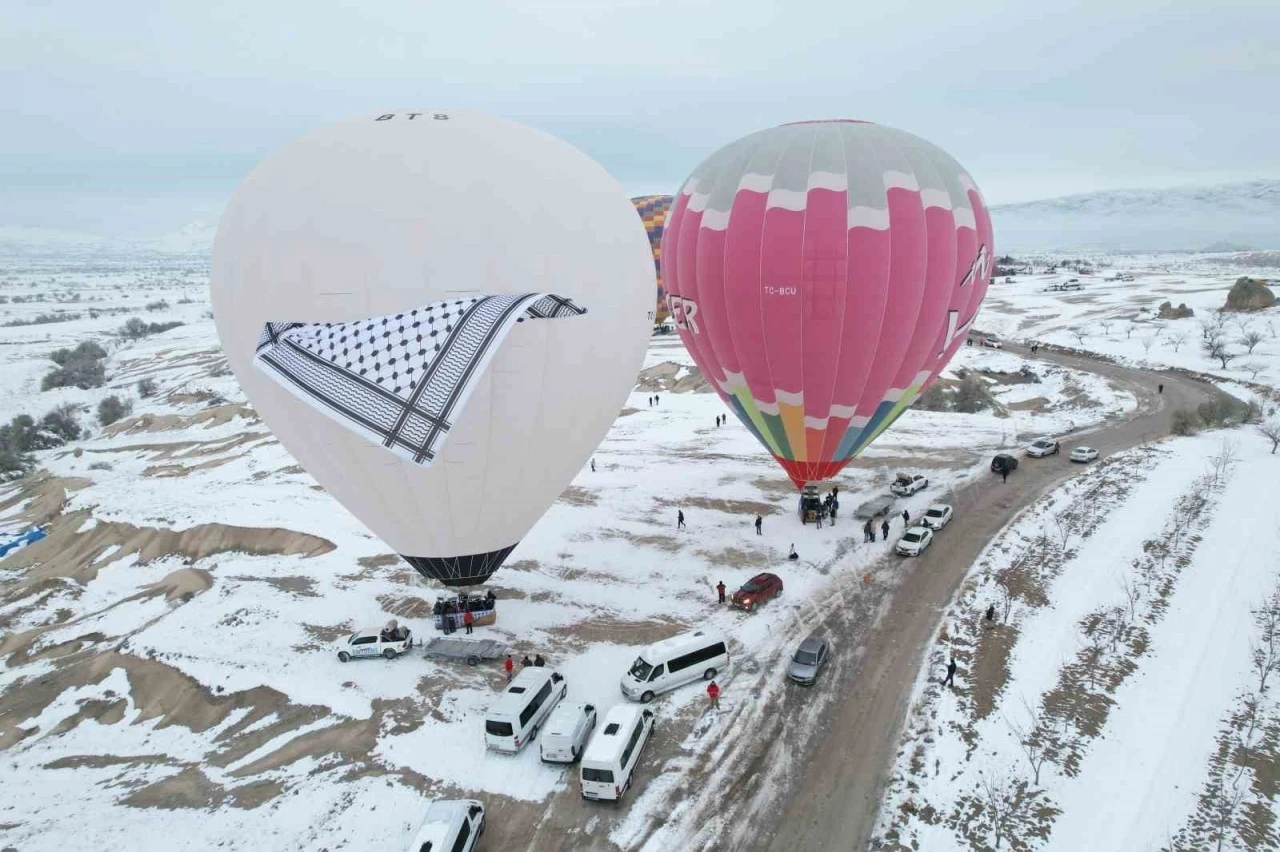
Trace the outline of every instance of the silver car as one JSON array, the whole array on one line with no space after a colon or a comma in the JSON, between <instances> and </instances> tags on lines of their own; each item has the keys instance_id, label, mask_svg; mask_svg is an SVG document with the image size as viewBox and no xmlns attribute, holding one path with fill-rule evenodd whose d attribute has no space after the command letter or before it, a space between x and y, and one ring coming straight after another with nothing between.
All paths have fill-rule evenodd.
<instances>
[{"instance_id":1,"label":"silver car","mask_svg":"<svg viewBox=\"0 0 1280 852\"><path fill-rule=\"evenodd\" d=\"M827 641L823 638L816 634L812 634L803 641L793 656L788 666L787 674L790 679L802 685L812 685L816 680L820 670L827 660L829 651Z\"/></svg>"}]
</instances>

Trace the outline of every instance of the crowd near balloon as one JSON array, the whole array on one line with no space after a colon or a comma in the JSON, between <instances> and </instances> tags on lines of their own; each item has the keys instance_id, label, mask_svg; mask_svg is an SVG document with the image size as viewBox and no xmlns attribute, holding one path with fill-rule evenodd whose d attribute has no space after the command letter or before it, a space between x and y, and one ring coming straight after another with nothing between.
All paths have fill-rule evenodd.
<instances>
[{"instance_id":1,"label":"crowd near balloon","mask_svg":"<svg viewBox=\"0 0 1280 852\"><path fill-rule=\"evenodd\" d=\"M478 112L422 110L370 114L314 130L270 155L242 183L223 214L213 252L212 281L215 322L229 364L257 411L283 445L328 492L425 576L451 586L475 586L490 577L589 460L635 384L651 331L670 317L687 351L732 414L780 464L797 487L828 480L885 430L936 380L966 336L988 287L993 256L991 220L975 182L939 147L908 133L859 120L806 121L765 129L729 143L703 160L674 194L629 198L602 166L556 137Z\"/></svg>"}]
</instances>

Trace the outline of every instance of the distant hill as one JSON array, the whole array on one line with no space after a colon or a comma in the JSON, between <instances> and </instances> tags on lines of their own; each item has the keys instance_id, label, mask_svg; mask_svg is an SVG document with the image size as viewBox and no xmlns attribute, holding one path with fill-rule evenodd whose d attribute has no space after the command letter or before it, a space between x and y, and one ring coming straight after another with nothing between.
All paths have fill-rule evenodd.
<instances>
[{"instance_id":1,"label":"distant hill","mask_svg":"<svg viewBox=\"0 0 1280 852\"><path fill-rule=\"evenodd\" d=\"M1280 248L1280 180L1258 180L1198 187L1104 191L1023 203L993 206L992 213L998 252L1034 249L1075 249L1200 251L1213 246Z\"/></svg>"}]
</instances>

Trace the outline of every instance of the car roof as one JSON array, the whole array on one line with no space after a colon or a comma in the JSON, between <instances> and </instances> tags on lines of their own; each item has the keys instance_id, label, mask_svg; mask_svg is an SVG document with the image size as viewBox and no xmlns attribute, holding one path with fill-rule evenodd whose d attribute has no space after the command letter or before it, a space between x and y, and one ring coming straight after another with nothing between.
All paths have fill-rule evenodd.
<instances>
[{"instance_id":1,"label":"car roof","mask_svg":"<svg viewBox=\"0 0 1280 852\"><path fill-rule=\"evenodd\" d=\"M649 661L655 658L662 660L669 654L691 646L700 647L726 641L724 635L720 630L709 627L703 627L693 631L688 631L651 644L642 652L642 656Z\"/></svg>"},{"instance_id":2,"label":"car roof","mask_svg":"<svg viewBox=\"0 0 1280 852\"><path fill-rule=\"evenodd\" d=\"M351 635L352 638L358 638L370 636L379 636L382 628L362 628L354 631Z\"/></svg>"},{"instance_id":3,"label":"car roof","mask_svg":"<svg viewBox=\"0 0 1280 852\"><path fill-rule=\"evenodd\" d=\"M423 823L418 832L411 848L416 851L424 844L429 842L433 844L432 849L446 850L445 844L452 838L452 833L461 823L470 807L482 804L476 800L433 801L427 808Z\"/></svg>"},{"instance_id":4,"label":"car roof","mask_svg":"<svg viewBox=\"0 0 1280 852\"><path fill-rule=\"evenodd\" d=\"M938 504L933 504L927 507L926 512L930 512L935 510L943 512L952 508L947 504L936 503Z\"/></svg>"},{"instance_id":5,"label":"car roof","mask_svg":"<svg viewBox=\"0 0 1280 852\"><path fill-rule=\"evenodd\" d=\"M1093 448L1086 446L1077 446L1072 452L1085 451L1093 451Z\"/></svg>"},{"instance_id":6,"label":"car roof","mask_svg":"<svg viewBox=\"0 0 1280 852\"><path fill-rule=\"evenodd\" d=\"M812 634L803 640L798 649L799 650L814 652L826 644L826 640L817 634Z\"/></svg>"},{"instance_id":7,"label":"car roof","mask_svg":"<svg viewBox=\"0 0 1280 852\"><path fill-rule=\"evenodd\" d=\"M914 525L907 529L904 534L916 533L922 535L926 534L930 532L928 528L922 525Z\"/></svg>"},{"instance_id":8,"label":"car roof","mask_svg":"<svg viewBox=\"0 0 1280 852\"><path fill-rule=\"evenodd\" d=\"M620 704L612 707L599 725L582 758L584 765L590 763L612 763L618 758L626 744L637 719L641 717L642 709L632 704ZM618 726L615 734L604 733L614 724Z\"/></svg>"},{"instance_id":9,"label":"car roof","mask_svg":"<svg viewBox=\"0 0 1280 852\"><path fill-rule=\"evenodd\" d=\"M1054 443L1055 439L1048 437L1039 437L1032 442L1035 443Z\"/></svg>"},{"instance_id":10,"label":"car roof","mask_svg":"<svg viewBox=\"0 0 1280 852\"><path fill-rule=\"evenodd\" d=\"M489 709L486 718L491 719L504 718L518 714L526 705L536 691L542 688L543 684L551 679L555 673L552 669L544 667L528 666L521 670Z\"/></svg>"},{"instance_id":11,"label":"car roof","mask_svg":"<svg viewBox=\"0 0 1280 852\"><path fill-rule=\"evenodd\" d=\"M777 575L769 572L763 572L751 578L748 582L755 583L762 583L777 579Z\"/></svg>"},{"instance_id":12,"label":"car roof","mask_svg":"<svg viewBox=\"0 0 1280 852\"><path fill-rule=\"evenodd\" d=\"M584 715L585 709L588 705L584 703L567 703L561 702L552 713L545 724L545 733L553 735L565 735L571 733L580 718Z\"/></svg>"}]
</instances>

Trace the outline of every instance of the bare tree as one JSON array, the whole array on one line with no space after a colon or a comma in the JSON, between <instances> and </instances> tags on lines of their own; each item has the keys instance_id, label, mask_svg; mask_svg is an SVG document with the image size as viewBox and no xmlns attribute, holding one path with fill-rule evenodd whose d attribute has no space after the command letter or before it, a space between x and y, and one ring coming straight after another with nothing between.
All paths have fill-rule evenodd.
<instances>
[{"instance_id":1,"label":"bare tree","mask_svg":"<svg viewBox=\"0 0 1280 852\"><path fill-rule=\"evenodd\" d=\"M1274 319L1268 318L1265 323L1267 329L1270 335L1274 340L1277 336L1277 326Z\"/></svg>"},{"instance_id":2,"label":"bare tree","mask_svg":"<svg viewBox=\"0 0 1280 852\"><path fill-rule=\"evenodd\" d=\"M1033 773L1033 784L1039 786L1042 767L1048 758L1045 741L1045 732L1040 722L1039 715L1023 696L1021 700L1022 707L1029 718L1029 724L1024 725L1006 717L1006 725L1015 737Z\"/></svg>"},{"instance_id":3,"label":"bare tree","mask_svg":"<svg viewBox=\"0 0 1280 852\"><path fill-rule=\"evenodd\" d=\"M1245 346L1248 354L1252 354L1255 347L1265 339L1265 336L1259 331L1251 328L1244 331L1240 338L1237 341L1240 345Z\"/></svg>"},{"instance_id":4,"label":"bare tree","mask_svg":"<svg viewBox=\"0 0 1280 852\"><path fill-rule=\"evenodd\" d=\"M1108 319L1101 319L1098 323L1103 332L1104 336L1110 337L1112 324L1112 321Z\"/></svg>"},{"instance_id":5,"label":"bare tree","mask_svg":"<svg viewBox=\"0 0 1280 852\"><path fill-rule=\"evenodd\" d=\"M1145 354L1149 354L1152 347L1156 341L1156 337L1154 335L1146 336L1139 340Z\"/></svg>"},{"instance_id":6,"label":"bare tree","mask_svg":"<svg viewBox=\"0 0 1280 852\"><path fill-rule=\"evenodd\" d=\"M1135 323L1131 322L1127 322L1124 327L1126 334L1126 340L1131 339L1132 334L1135 328Z\"/></svg>"},{"instance_id":7,"label":"bare tree","mask_svg":"<svg viewBox=\"0 0 1280 852\"><path fill-rule=\"evenodd\" d=\"M1186 332L1178 332L1180 333L1170 335L1166 338L1166 342L1172 347L1175 353L1179 352L1180 347L1186 343L1188 336Z\"/></svg>"},{"instance_id":8,"label":"bare tree","mask_svg":"<svg viewBox=\"0 0 1280 852\"><path fill-rule=\"evenodd\" d=\"M1241 369L1249 373L1251 380L1256 380L1259 374L1266 369L1266 365L1255 361L1244 362L1239 365Z\"/></svg>"},{"instance_id":9,"label":"bare tree","mask_svg":"<svg viewBox=\"0 0 1280 852\"><path fill-rule=\"evenodd\" d=\"M1085 345L1087 334L1083 328L1075 328L1071 332L1081 347Z\"/></svg>"},{"instance_id":10,"label":"bare tree","mask_svg":"<svg viewBox=\"0 0 1280 852\"><path fill-rule=\"evenodd\" d=\"M1211 358L1219 360L1223 369L1226 370L1231 361L1238 357L1238 354L1231 352L1225 338L1216 335L1205 341L1204 348L1207 355Z\"/></svg>"},{"instance_id":11,"label":"bare tree","mask_svg":"<svg viewBox=\"0 0 1280 852\"><path fill-rule=\"evenodd\" d=\"M1128 607L1130 621L1136 620L1136 607L1138 602L1141 598L1141 590L1129 575L1121 575L1119 582L1122 590L1125 596Z\"/></svg>"},{"instance_id":12,"label":"bare tree","mask_svg":"<svg viewBox=\"0 0 1280 852\"><path fill-rule=\"evenodd\" d=\"M1052 513L1051 518L1058 535L1062 551L1066 552L1071 537L1076 531L1076 519L1066 511L1059 513Z\"/></svg>"},{"instance_id":13,"label":"bare tree","mask_svg":"<svg viewBox=\"0 0 1280 852\"><path fill-rule=\"evenodd\" d=\"M1280 417L1274 416L1272 418L1259 424L1258 428L1262 435L1272 442L1272 454L1276 454L1277 448L1280 447Z\"/></svg>"},{"instance_id":14,"label":"bare tree","mask_svg":"<svg viewBox=\"0 0 1280 852\"><path fill-rule=\"evenodd\" d=\"M1260 694L1266 691L1268 678L1280 668L1280 589L1275 589L1261 605L1252 611L1255 625L1258 629L1258 638L1252 643L1251 652L1253 669L1259 679L1257 689Z\"/></svg>"}]
</instances>

